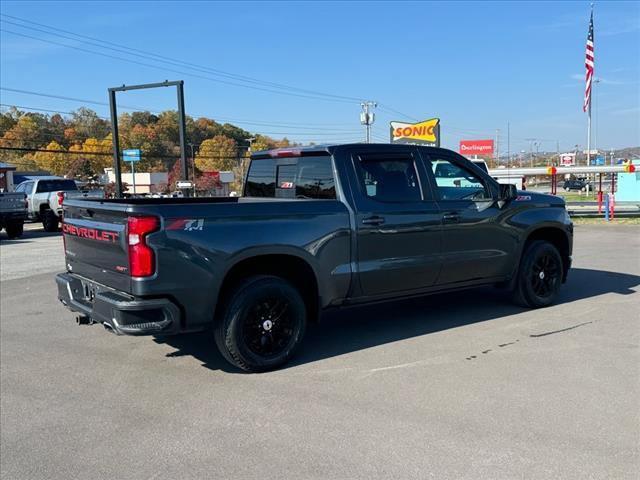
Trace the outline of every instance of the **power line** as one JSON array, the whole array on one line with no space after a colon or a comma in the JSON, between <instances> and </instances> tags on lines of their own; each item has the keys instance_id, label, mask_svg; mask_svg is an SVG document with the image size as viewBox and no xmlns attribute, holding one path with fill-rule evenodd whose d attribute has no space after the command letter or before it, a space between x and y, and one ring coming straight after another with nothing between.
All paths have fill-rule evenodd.
<instances>
[{"instance_id":1,"label":"power line","mask_svg":"<svg viewBox=\"0 0 640 480\"><path fill-rule=\"evenodd\" d=\"M326 93L313 90L299 88L284 84L266 81L243 75L232 73L193 63L188 62L147 51L133 48L129 46L107 41L101 39L80 34L48 25L9 15L4 14L0 14L1 16L14 19L27 24L36 25L53 31L62 32L78 38L74 38L35 28L6 20L1 20L6 23L55 36L69 39L83 43L141 58L179 66L182 68L187 67L193 69L210 73L244 82L268 86L285 90L295 91L312 95L358 102L362 100L360 98ZM92 42L77 40L80 38L91 40ZM104 46L111 45L112 47Z\"/></svg>"},{"instance_id":2,"label":"power line","mask_svg":"<svg viewBox=\"0 0 640 480\"><path fill-rule=\"evenodd\" d=\"M118 60L163 71L176 73L197 78L228 85L253 89L277 94L284 95L343 103L355 103L351 100L343 100L335 98L327 98L270 89L249 85L244 85L207 76L183 71L125 58L119 56L113 55L63 43L5 29L0 27L0 31L23 37L28 38L55 45L64 47L91 54Z\"/></svg>"},{"instance_id":3,"label":"power line","mask_svg":"<svg viewBox=\"0 0 640 480\"><path fill-rule=\"evenodd\" d=\"M89 104L105 106L110 105L106 102L102 102L93 100L82 99L71 97L50 94L19 89L10 88L6 87L0 87L0 90L11 92L24 94L44 97ZM126 110L145 111L150 111L141 108L133 106L120 105L118 107Z\"/></svg>"},{"instance_id":4,"label":"power line","mask_svg":"<svg viewBox=\"0 0 640 480\"><path fill-rule=\"evenodd\" d=\"M0 103L0 107L11 108L30 110L34 111L50 113L55 113L67 115L73 115L78 112L71 112L56 110L47 109L25 106L19 105L15 105ZM105 120L110 120L106 117L98 116L98 118ZM29 113L28 111L24 113Z\"/></svg>"},{"instance_id":5,"label":"power line","mask_svg":"<svg viewBox=\"0 0 640 480\"><path fill-rule=\"evenodd\" d=\"M346 131L338 128L326 128L320 126L332 124L306 124L310 127L302 127L297 124L278 122L274 122L243 120L222 116L216 116L213 118L203 115L195 114L190 116L196 120L199 118L204 118L229 122L252 125L289 128L296 128L314 130L334 130L343 132ZM57 95L11 88L5 87L0 87L1 90L23 94L51 98L96 105L108 106L108 103L92 100L82 99ZM145 109L141 107L126 106L122 105L120 108L137 112L147 112L157 114L164 113L160 111ZM11 107L12 106L34 110L48 111L48 110L32 107L4 104L1 105ZM78 112L69 112L54 110L50 110L50 112L67 114L72 115ZM110 119L107 117L98 117L106 120ZM343 124L347 126L352 124Z\"/></svg>"}]
</instances>

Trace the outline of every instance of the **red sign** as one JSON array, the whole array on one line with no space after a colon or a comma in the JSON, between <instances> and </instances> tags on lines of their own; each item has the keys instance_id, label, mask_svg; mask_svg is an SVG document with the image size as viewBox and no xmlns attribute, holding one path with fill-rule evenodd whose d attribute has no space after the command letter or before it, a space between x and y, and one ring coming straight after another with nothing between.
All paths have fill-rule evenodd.
<instances>
[{"instance_id":1,"label":"red sign","mask_svg":"<svg viewBox=\"0 0 640 480\"><path fill-rule=\"evenodd\" d=\"M560 161L561 165L568 166L574 165L575 163L575 154L571 153L560 154Z\"/></svg>"},{"instance_id":2,"label":"red sign","mask_svg":"<svg viewBox=\"0 0 640 480\"><path fill-rule=\"evenodd\" d=\"M494 148L494 141L489 139L490 140L460 140L459 153L467 156L472 155L493 156Z\"/></svg>"}]
</instances>

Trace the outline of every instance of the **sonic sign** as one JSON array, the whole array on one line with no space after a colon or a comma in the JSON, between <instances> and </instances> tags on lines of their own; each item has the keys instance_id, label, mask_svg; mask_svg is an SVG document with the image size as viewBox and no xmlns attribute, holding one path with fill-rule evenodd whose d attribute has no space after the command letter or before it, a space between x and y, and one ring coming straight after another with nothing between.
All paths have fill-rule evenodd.
<instances>
[{"instance_id":1,"label":"sonic sign","mask_svg":"<svg viewBox=\"0 0 640 480\"><path fill-rule=\"evenodd\" d=\"M440 129L439 118L433 118L421 122L412 124L400 122L390 122L390 127L391 143L408 144L415 144L440 147Z\"/></svg>"}]
</instances>

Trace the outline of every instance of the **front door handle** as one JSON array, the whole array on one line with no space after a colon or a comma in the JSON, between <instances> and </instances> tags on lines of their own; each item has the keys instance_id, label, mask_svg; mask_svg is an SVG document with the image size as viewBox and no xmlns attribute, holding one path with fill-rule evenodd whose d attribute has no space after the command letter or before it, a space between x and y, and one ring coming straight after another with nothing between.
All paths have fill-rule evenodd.
<instances>
[{"instance_id":1,"label":"front door handle","mask_svg":"<svg viewBox=\"0 0 640 480\"><path fill-rule=\"evenodd\" d=\"M443 215L443 219L444 223L458 223L460 219L460 215L456 212L452 212L450 213L446 213Z\"/></svg>"},{"instance_id":2,"label":"front door handle","mask_svg":"<svg viewBox=\"0 0 640 480\"><path fill-rule=\"evenodd\" d=\"M378 216L372 216L370 217L365 218L362 220L362 224L367 225L372 225L374 226L383 224L385 221L384 217Z\"/></svg>"}]
</instances>

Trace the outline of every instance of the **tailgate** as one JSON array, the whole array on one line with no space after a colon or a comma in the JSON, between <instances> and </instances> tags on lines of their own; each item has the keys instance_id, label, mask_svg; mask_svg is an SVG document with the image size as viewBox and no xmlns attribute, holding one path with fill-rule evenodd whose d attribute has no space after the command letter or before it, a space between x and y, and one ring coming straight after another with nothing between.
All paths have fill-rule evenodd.
<instances>
[{"instance_id":1,"label":"tailgate","mask_svg":"<svg viewBox=\"0 0 640 480\"><path fill-rule=\"evenodd\" d=\"M127 214L122 211L112 211L102 205L94 204L84 206L68 205L64 204L63 223L62 225L67 270L119 290L129 292L131 287L131 279L129 275L129 269L128 248L126 235L127 221Z\"/></svg>"},{"instance_id":2,"label":"tailgate","mask_svg":"<svg viewBox=\"0 0 640 480\"><path fill-rule=\"evenodd\" d=\"M19 193L0 193L0 213L13 213L26 212L26 198L25 194Z\"/></svg>"}]
</instances>

